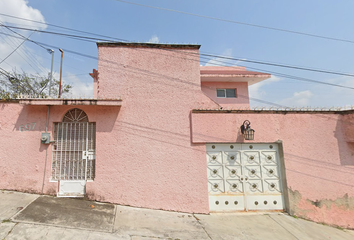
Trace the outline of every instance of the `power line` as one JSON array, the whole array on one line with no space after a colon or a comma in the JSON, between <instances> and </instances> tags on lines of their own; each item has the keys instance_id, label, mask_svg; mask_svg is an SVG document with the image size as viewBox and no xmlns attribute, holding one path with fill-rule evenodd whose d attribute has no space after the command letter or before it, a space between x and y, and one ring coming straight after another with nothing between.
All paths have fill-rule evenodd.
<instances>
[{"instance_id":1,"label":"power line","mask_svg":"<svg viewBox=\"0 0 354 240\"><path fill-rule=\"evenodd\" d=\"M14 31L8 26L7 26L0 22L0 26L2 26L6 28L12 32L24 38L26 38L24 36ZM35 44L47 50L48 50L48 49L42 46L41 45L34 42ZM34 31L38 31L35 29L31 30ZM30 39L28 38L27 38L28 40Z\"/></svg>"},{"instance_id":2,"label":"power line","mask_svg":"<svg viewBox=\"0 0 354 240\"><path fill-rule=\"evenodd\" d=\"M321 72L324 73L334 74L353 77L354 75L354 74L340 73L336 71L331 71L309 68L307 67L291 66L287 64L270 63L270 62L252 60L248 60L244 58L231 58L210 53L205 53L201 52L200 55L207 54L212 57L224 58L226 59L240 61L248 62L252 63L269 65L279 67L289 67L300 70L315 71ZM45 23L38 21L22 18L9 15L0 13L0 15L23 20L42 24L59 28L66 29L72 31L80 32L92 35L100 36L112 39L115 39L124 42L129 42L128 40L124 39L107 36L93 33L79 30L60 26L58 25L53 24ZM100 41L111 41L111 40L99 38L92 38L83 36L66 34L54 32L44 31L40 30L36 30L36 31L50 34L55 34L64 36L71 37L74 39L80 38L84 38L88 40L89 42ZM20 28L18 29L29 30L31 31L35 29L24 28ZM6 27L15 28L17 27L11 26L4 26ZM129 3L131 2L116 0L122 2ZM145 6L147 5L140 4L136 4L134 5L140 5ZM93 40L94 41L89 41L89 40ZM130 3L133 4L135 3Z\"/></svg>"},{"instance_id":3,"label":"power line","mask_svg":"<svg viewBox=\"0 0 354 240\"><path fill-rule=\"evenodd\" d=\"M10 54L3 59L2 60L0 63L1 64L2 63L9 57L21 46L22 46L33 33L31 33L29 37L24 40L22 40L24 41L20 43Z\"/></svg>"},{"instance_id":4,"label":"power line","mask_svg":"<svg viewBox=\"0 0 354 240\"><path fill-rule=\"evenodd\" d=\"M172 81L177 81L184 84L188 84L196 86L201 86L198 84L186 81L182 79L169 76L159 73L153 72L146 70L134 67L126 66L124 71L129 71L133 73L146 75L151 76L151 75L159 77L163 77ZM67 52L85 57L93 59L98 60L116 65L120 65L122 68L124 64L120 64L114 61L112 61L104 59L89 55L73 51L66 49L63 51ZM239 96L243 98L247 98L254 101L274 106L285 107L276 103L267 101L261 99L240 95ZM57 48L57 47L42 43L39 44L53 48ZM196 61L198 60L192 59L188 59L191 60ZM187 55L184 53L180 53L182 54ZM113 71L115 71L114 68Z\"/></svg>"},{"instance_id":5,"label":"power line","mask_svg":"<svg viewBox=\"0 0 354 240\"><path fill-rule=\"evenodd\" d=\"M299 70L315 72L345 76L354 77L354 74L344 73L334 71L326 70L315 69L306 67L302 67L284 64L281 64L266 62L252 60L248 60L244 58L237 58L229 57L218 55L203 53L199 53L200 55L205 56L212 57L221 58L229 60L247 62L257 64L267 65L272 66L285 68L289 68ZM86 40L94 42L92 40L98 41L102 41L106 42L111 40L89 37L77 35L67 34L55 32L40 30L33 29L29 28L18 27L12 26L7 26L5 27L19 29L23 30L34 31L44 33L58 35L66 37L72 37L78 40Z\"/></svg>"},{"instance_id":6,"label":"power line","mask_svg":"<svg viewBox=\"0 0 354 240\"><path fill-rule=\"evenodd\" d=\"M33 56L31 60L29 54L21 48L19 48L16 53L33 69L37 74L39 69L39 71L43 71L36 64L36 67L33 66L31 62L39 62L33 58ZM14 40L12 41L9 39L7 39L3 36L1 35L6 35L2 33L4 32L2 30L1 33L0 37L4 40L4 44L6 42L9 46L13 46L15 49L18 44L19 44L18 42ZM24 40L24 38L20 37L22 38L18 38L15 40ZM8 64L9 66L13 67L12 66ZM22 46L25 47L25 45ZM4 62L5 63L7 64L8 63ZM11 41L8 41L9 40Z\"/></svg>"},{"instance_id":7,"label":"power line","mask_svg":"<svg viewBox=\"0 0 354 240\"><path fill-rule=\"evenodd\" d=\"M338 84L330 83L326 82L322 82L320 81L307 78L299 77L291 75L275 72L271 71L267 71L267 72L271 73L275 76L283 77L291 79L303 81L320 84L325 85L333 86L343 88L349 89L353 89L354 91L354 87L351 87ZM250 67L247 68L252 69L259 71L265 71L261 69Z\"/></svg>"},{"instance_id":8,"label":"power line","mask_svg":"<svg viewBox=\"0 0 354 240\"><path fill-rule=\"evenodd\" d=\"M252 63L266 65L285 68L290 68L300 70L316 72L323 73L338 75L353 77L354 77L354 74L343 73L332 71L315 69L311 68L294 66L289 65L272 63L266 62L257 61L253 60L249 60L242 58L237 58L222 56L218 56L210 54L200 53L200 55L211 57L216 57L230 60L237 61L247 62Z\"/></svg>"},{"instance_id":9,"label":"power line","mask_svg":"<svg viewBox=\"0 0 354 240\"><path fill-rule=\"evenodd\" d=\"M215 58L222 58L226 60L236 61L236 63L239 62L243 62L258 63L256 62L263 63L272 64L272 65L281 67L282 66L293 66L297 68L305 68L313 69L319 71L326 71L339 73L346 74L354 75L354 73L342 72L344 71L330 70L312 67L302 66L286 63L273 62L271 61L256 59L251 59L243 57L235 57L231 56L219 55L209 52L201 51L201 55L206 54L208 54L212 56L215 56ZM230 62L225 61L225 63L229 63Z\"/></svg>"},{"instance_id":10,"label":"power line","mask_svg":"<svg viewBox=\"0 0 354 240\"><path fill-rule=\"evenodd\" d=\"M5 42L9 44L7 40L6 39L5 37L4 39L2 35L8 36L14 38L23 40L23 38L21 37L15 36L7 33L1 32L0 31L0 36ZM74 69L82 71L86 71L85 70L77 68L71 65L68 65L64 63L63 65L71 68ZM33 68L36 72L36 69L28 62L26 58L23 57L25 56L19 55ZM28 41L32 42L32 40L28 40ZM38 55L34 53L35 55L40 56ZM58 47L57 47L55 48L60 48ZM55 62L57 61L55 60L54 60Z\"/></svg>"},{"instance_id":11,"label":"power line","mask_svg":"<svg viewBox=\"0 0 354 240\"><path fill-rule=\"evenodd\" d=\"M287 74L279 73L280 72L270 71L266 70L252 67L246 66L243 66L248 68L246 69L253 69L259 71L270 73L271 73L275 76L284 77L290 79L298 80L303 81L320 84L344 88L347 89L353 89L354 91L354 87L351 87L338 84L329 83L311 79L299 77ZM211 60L218 62L220 63L215 65L219 66L226 66L222 64L226 63L215 59L211 59L206 57L201 56L198 58L206 58L206 60L199 60L199 62L206 63L208 63L210 59ZM179 54L195 56L195 55L199 55L201 54L182 52ZM163 49L161 50L167 51L171 51L175 52L177 50L171 49ZM138 50L142 51L144 50L140 49ZM188 60L193 60L194 62L194 59L190 59ZM161 55L161 53L157 53L160 55Z\"/></svg>"},{"instance_id":12,"label":"power line","mask_svg":"<svg viewBox=\"0 0 354 240\"><path fill-rule=\"evenodd\" d=\"M166 8L158 7L142 4L127 1L119 0L114 0L123 3L139 6L154 9L172 12L203 18L220 21L225 22L242 25L271 30L285 32L300 35L317 38L320 38L329 40L345 42L350 43L354 43L354 41L352 40L343 39L325 36L314 34L291 30L260 25L237 21L225 19L214 17L203 15L187 12L171 9Z\"/></svg>"},{"instance_id":13,"label":"power line","mask_svg":"<svg viewBox=\"0 0 354 240\"><path fill-rule=\"evenodd\" d=\"M292 78L296 80L309 81L307 82L319 83L324 85L328 85L338 87L349 89L350 89L354 90L354 88L352 87L337 84L327 83L310 79L293 76L280 73L276 73L279 75L282 75L288 78ZM69 50L64 50L67 52L85 57L97 60L99 60L112 63L111 61L108 61L101 58L100 60L98 57L97 57L85 54L84 54L77 52ZM181 53L184 54L188 55L188 53ZM263 71L265 70L260 70ZM192 58L191 60L193 60ZM220 66L222 66L221 64Z\"/></svg>"},{"instance_id":14,"label":"power line","mask_svg":"<svg viewBox=\"0 0 354 240\"><path fill-rule=\"evenodd\" d=\"M29 19L18 17L6 14L0 13L0 15L8 17L22 20L31 22L38 23L40 24L54 27L71 31L79 32L87 34L101 37L108 38L124 42L128 41L120 38L118 38L112 37L104 35L94 33L80 30L75 29L61 26L53 24L48 23L44 23L42 22Z\"/></svg>"},{"instance_id":15,"label":"power line","mask_svg":"<svg viewBox=\"0 0 354 240\"><path fill-rule=\"evenodd\" d=\"M31 66L34 70L34 68L31 63L27 61L27 59L32 60L32 61L37 67L41 72L46 72L45 67L34 57L30 55L31 51L27 50L27 51L22 50L24 49L19 49L20 52L16 52ZM10 31L15 34L22 37L22 38L26 38L21 34L20 34L15 31L11 29L7 28L8 31ZM4 24L0 22L0 26ZM26 49L27 49L25 44L24 47ZM42 46L40 47L42 47L47 50L47 49ZM22 55L23 53L24 57ZM39 74L38 71L37 74ZM6 39L5 40L7 43Z\"/></svg>"},{"instance_id":16,"label":"power line","mask_svg":"<svg viewBox=\"0 0 354 240\"><path fill-rule=\"evenodd\" d=\"M89 72L85 73L73 74L69 74L62 77L64 78L65 77L71 78L69 77L78 76L85 75L89 76Z\"/></svg>"},{"instance_id":17,"label":"power line","mask_svg":"<svg viewBox=\"0 0 354 240\"><path fill-rule=\"evenodd\" d=\"M287 77L286 78L298 80L327 85L344 88L350 89L354 89L353 87L346 86L342 85L323 82L311 79L293 76L291 75L266 70L249 67L247 68L251 69L255 69L261 71L273 73L274 73L275 76ZM66 53L67 52L96 60L99 60L98 57L77 52L66 49L64 49ZM205 54L201 54L199 55L210 57L223 58L229 60L240 61L245 59L226 57L217 55ZM58 47L50 45L44 43L36 42L46 46L48 46L52 48L58 48ZM354 76L350 74L338 73L338 75ZM183 52L182 54L191 55L196 55L198 54L192 53L187 53ZM323 72L325 71L319 70L312 70L315 71L319 72ZM163 50L170 51L175 51L177 50L173 50L165 49ZM217 60L208 58L208 60L212 60L217 61ZM224 66L220 64L219 66ZM13 37L15 36L9 35ZM248 60L246 61L250 61L252 60ZM255 61L253 62L257 62L259 61ZM274 65L272 64L270 63L270 65ZM331 74L335 74L334 72ZM290 65L289 68L291 68ZM294 67L297 68L299 67Z\"/></svg>"},{"instance_id":18,"label":"power line","mask_svg":"<svg viewBox=\"0 0 354 240\"><path fill-rule=\"evenodd\" d=\"M270 73L274 76L284 77L290 79L298 80L303 81L320 84L325 85L333 86L347 89L351 89L354 90L354 87L351 87L338 84L329 83L311 79L307 78L299 77L287 74L285 74L277 72L261 69L247 66L247 69L251 69L264 72ZM217 65L219 66L225 66L221 64L224 63L224 62L213 59L215 61L219 62L221 63ZM205 63L209 63L206 61L201 61L201 62Z\"/></svg>"},{"instance_id":19,"label":"power line","mask_svg":"<svg viewBox=\"0 0 354 240\"><path fill-rule=\"evenodd\" d=\"M50 34L63 36L68 37L76 38L81 39L85 39L99 41L112 41L110 40L100 38L96 38L84 36L69 34L62 33L49 31L42 30L36 29L27 28L23 27L19 27L6 25L1 25L7 28L11 28L30 31L35 31L37 32Z\"/></svg>"},{"instance_id":20,"label":"power line","mask_svg":"<svg viewBox=\"0 0 354 240\"><path fill-rule=\"evenodd\" d=\"M45 24L49 26L52 26L73 31L89 34L97 36L110 38L120 40L118 41L127 42L129 41L122 39L114 38L107 36L101 35L83 31L78 30L69 28L67 28L52 24L48 24L40 22L22 18L12 16L0 13L0 15L11 17L28 21L37 22L41 24ZM284 106L270 102L259 99L253 98L249 98L252 100L264 103L271 105L275 105L279 106L284 107ZM78 54L85 57L93 58L98 60L99 59L91 56ZM290 75L285 75L284 73L284 76L289 78L292 76ZM338 40L347 42L347 40L338 39ZM318 83L325 84L327 84L319 81L316 81ZM259 70L260 69L252 68L248 67L248 68L253 69ZM307 80L311 81L315 81L316 80L306 79ZM71 53L75 54L75 53L71 51ZM279 75L281 73L275 73ZM216 54L215 57L218 57ZM346 86L342 86L340 87L344 87ZM336 39L331 39L334 40ZM348 41L351 42L353 41ZM67 51L69 50L64 50ZM265 70L260 70L263 71ZM299 77L294 77L297 78ZM331 85L333 84L328 84Z\"/></svg>"},{"instance_id":21,"label":"power line","mask_svg":"<svg viewBox=\"0 0 354 240\"><path fill-rule=\"evenodd\" d=\"M75 54L86 57L91 58L96 60L100 60L97 57L88 55L66 49L65 48L65 52L69 52L73 54ZM270 104L277 105L279 104L273 103L272 103L258 99L254 98L250 98L253 100L258 101L260 102ZM42 43L40 43L40 44L48 46L52 48L57 48L57 47ZM135 69L134 72L139 71L137 72L145 71L140 69L139 69ZM110 62L116 64L117 64L116 62L106 61L108 60L100 59L106 62ZM147 74L155 74L150 72L150 73ZM181 82L181 79L177 79L180 80ZM18 38L17 36L16 38ZM37 43L39 43L38 41ZM241 97L243 97L242 95ZM183 83L183 80L182 81Z\"/></svg>"},{"instance_id":22,"label":"power line","mask_svg":"<svg viewBox=\"0 0 354 240\"><path fill-rule=\"evenodd\" d=\"M221 56L220 55L206 54L201 53L199 54L203 56L221 58L234 61L240 61L254 63L269 65L273 66L282 67L293 68L303 70L312 71L324 73L336 74L346 76L354 76L353 74L348 74L331 71L313 69L302 67L293 66L281 64L277 64L258 61L251 60L247 60L243 58L236 58ZM322 84L328 85L345 88L353 89L353 88L337 84L325 83L323 82L310 79L293 76L275 72L271 72L279 76L305 81ZM76 40L77 39L79 39L84 36L73 35L69 35L70 37L74 36ZM90 38L89 39L101 40L105 40L107 39L102 39ZM65 36L68 34L63 34L61 35ZM30 29L26 29L24 30L28 30ZM260 71L264 71L266 70L262 70Z\"/></svg>"},{"instance_id":23,"label":"power line","mask_svg":"<svg viewBox=\"0 0 354 240\"><path fill-rule=\"evenodd\" d=\"M271 73L275 76L283 77L291 79L303 81L325 85L333 86L338 87L349 89L353 89L354 91L354 87L351 87L338 84L329 83L311 79L307 78L299 77L287 74L261 69L247 66L247 69L251 69L264 72ZM210 60L215 61L220 63L215 65L220 66L226 66L222 64L226 63L225 62L215 59L216 58L212 59L206 57L200 56L200 58L206 58L206 60L202 61L201 59L200 62L204 63L208 63ZM184 52L180 54L193 55L201 55L203 54L189 53ZM162 50L169 51L176 51L174 50L168 49L164 49Z\"/></svg>"}]
</instances>

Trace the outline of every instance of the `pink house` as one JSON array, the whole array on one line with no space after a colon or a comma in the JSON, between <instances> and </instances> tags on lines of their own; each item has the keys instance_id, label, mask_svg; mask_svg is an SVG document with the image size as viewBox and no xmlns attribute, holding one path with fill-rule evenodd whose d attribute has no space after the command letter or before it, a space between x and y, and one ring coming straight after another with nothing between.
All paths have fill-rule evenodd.
<instances>
[{"instance_id":1,"label":"pink house","mask_svg":"<svg viewBox=\"0 0 354 240\"><path fill-rule=\"evenodd\" d=\"M99 60L98 69L91 74L94 82L94 99L17 99L0 102L0 189L7 189L64 196L79 197L86 195L89 199L139 207L196 213L245 211L285 211L293 215L341 227L354 228L354 115L352 110L328 110L314 111L299 109L251 110L249 106L248 86L269 78L269 74L249 71L242 67L201 67L199 61L199 45L132 43L98 43ZM253 140L246 140L247 126L255 130ZM241 127L245 122L246 129L242 135Z\"/></svg>"}]
</instances>

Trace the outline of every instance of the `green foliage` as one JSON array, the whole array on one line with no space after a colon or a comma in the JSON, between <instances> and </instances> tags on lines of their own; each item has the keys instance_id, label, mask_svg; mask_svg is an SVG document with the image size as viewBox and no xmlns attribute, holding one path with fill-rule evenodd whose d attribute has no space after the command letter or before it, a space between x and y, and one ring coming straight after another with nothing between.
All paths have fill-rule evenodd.
<instances>
[{"instance_id":1,"label":"green foliage","mask_svg":"<svg viewBox=\"0 0 354 240\"><path fill-rule=\"evenodd\" d=\"M0 99L6 100L15 99L20 97L31 98L49 98L49 87L50 75L46 76L47 77L32 74L28 74L24 72L18 74L14 69L11 74L10 72L0 71ZM56 98L58 97L59 87L59 80L52 79L51 90L51 97ZM69 93L72 87L71 85L66 84L62 84L61 94Z\"/></svg>"}]
</instances>

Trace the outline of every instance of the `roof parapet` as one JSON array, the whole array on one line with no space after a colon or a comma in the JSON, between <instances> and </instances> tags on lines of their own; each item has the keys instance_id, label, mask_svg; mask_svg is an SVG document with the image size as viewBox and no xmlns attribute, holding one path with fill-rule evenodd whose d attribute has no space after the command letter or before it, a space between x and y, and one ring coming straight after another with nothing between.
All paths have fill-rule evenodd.
<instances>
[{"instance_id":1,"label":"roof parapet","mask_svg":"<svg viewBox=\"0 0 354 240\"><path fill-rule=\"evenodd\" d=\"M128 42L98 42L96 43L98 47L104 46L105 47L118 47L116 46L124 47L133 47L152 48L171 48L190 49L198 49L202 46L201 45L193 44L178 44L162 43L164 44L158 43L146 43Z\"/></svg>"}]
</instances>

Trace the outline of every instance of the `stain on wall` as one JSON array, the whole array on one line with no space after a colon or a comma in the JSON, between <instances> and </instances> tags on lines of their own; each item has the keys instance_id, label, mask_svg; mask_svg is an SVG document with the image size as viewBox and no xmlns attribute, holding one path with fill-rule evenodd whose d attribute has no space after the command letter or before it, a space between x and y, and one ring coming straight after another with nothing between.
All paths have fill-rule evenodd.
<instances>
[{"instance_id":1,"label":"stain on wall","mask_svg":"<svg viewBox=\"0 0 354 240\"><path fill-rule=\"evenodd\" d=\"M310 220L334 226L352 229L354 229L354 197L349 197L347 193L342 197L334 199L308 199L303 197L298 190L293 190L290 188L288 190L290 202L289 213L291 215Z\"/></svg>"}]
</instances>

